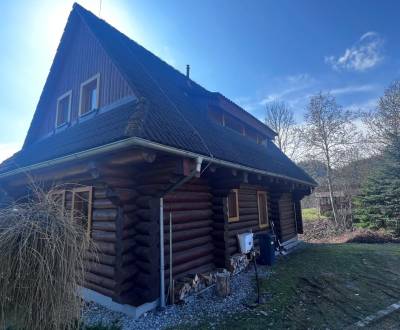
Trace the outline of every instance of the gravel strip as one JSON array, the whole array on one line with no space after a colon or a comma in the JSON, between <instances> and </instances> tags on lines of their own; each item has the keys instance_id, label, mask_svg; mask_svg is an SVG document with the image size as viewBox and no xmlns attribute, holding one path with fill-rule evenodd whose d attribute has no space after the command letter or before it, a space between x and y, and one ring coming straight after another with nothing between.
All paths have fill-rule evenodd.
<instances>
[{"instance_id":1,"label":"gravel strip","mask_svg":"<svg viewBox=\"0 0 400 330\"><path fill-rule=\"evenodd\" d=\"M187 323L194 325L210 317L215 322L224 317L234 313L247 310L246 304L255 302L256 297L256 293L254 280L255 274L251 264L248 270L236 275L231 278L231 295L224 299L217 297L214 293L214 287L207 290L200 294L190 297L186 303L179 305L169 306L163 311L158 311L148 312L136 320L123 314L111 311L99 305L92 303L86 305L83 312L83 319L85 324L90 325L101 323L104 325L109 325L115 323L119 324L123 330L134 329L163 329ZM258 266L260 277L268 276L269 272L266 267Z\"/></svg>"}]
</instances>

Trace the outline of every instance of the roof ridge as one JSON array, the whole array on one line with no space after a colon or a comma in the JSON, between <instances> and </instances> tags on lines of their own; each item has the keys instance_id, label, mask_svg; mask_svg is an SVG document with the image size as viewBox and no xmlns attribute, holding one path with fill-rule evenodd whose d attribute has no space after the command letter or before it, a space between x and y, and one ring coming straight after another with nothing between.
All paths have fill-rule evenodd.
<instances>
[{"instance_id":1,"label":"roof ridge","mask_svg":"<svg viewBox=\"0 0 400 330\"><path fill-rule=\"evenodd\" d=\"M89 15L93 19L109 28L116 33L124 38L128 43L125 45L120 41L121 46L125 46L131 56L139 65L143 71L155 86L161 93L168 103L169 102L172 106L172 107L179 116L193 131L193 132L198 138L210 157L214 157L210 149L201 133L197 129L182 113L177 105L168 95L161 86L159 82L153 76L135 53L131 47L133 46L138 47L147 55L153 57L156 61L160 61L163 65L176 74L182 79L187 80L186 76L185 76L173 67L145 48L133 40L104 20L100 18L88 10L77 4L73 8L78 10L78 13L88 27L93 33L98 41L102 44L102 38L96 32L94 27L86 19L85 15ZM103 47L112 60L114 64L118 67L120 72L126 76L128 84L135 90L135 83L131 81L120 67L118 63L118 59L115 59L111 53L103 45ZM206 93L210 96L211 92L194 82L195 86ZM145 116L140 122L142 127L143 127L148 117L147 115L148 111L144 111ZM139 96L143 96L139 91ZM117 40L113 41L117 43ZM128 126L126 130L129 130Z\"/></svg>"},{"instance_id":2,"label":"roof ridge","mask_svg":"<svg viewBox=\"0 0 400 330\"><path fill-rule=\"evenodd\" d=\"M128 40L136 45L153 57L160 61L177 74L182 78L187 80L188 78L181 72L173 66L151 51L146 48L136 41L131 38L123 32L114 27L113 25L109 23L104 19L99 17L89 10L77 3L74 3L73 8L78 10L83 11L84 14L88 14L92 16L96 19L100 21L108 26ZM200 89L209 94L215 93L208 90L204 87L195 81L193 79L189 78L191 82L192 83L196 85L196 87Z\"/></svg>"}]
</instances>

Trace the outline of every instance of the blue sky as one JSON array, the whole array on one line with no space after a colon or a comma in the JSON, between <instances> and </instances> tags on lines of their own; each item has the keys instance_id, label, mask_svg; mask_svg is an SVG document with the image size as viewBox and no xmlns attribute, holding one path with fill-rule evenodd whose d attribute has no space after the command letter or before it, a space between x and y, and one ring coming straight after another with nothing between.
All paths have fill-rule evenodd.
<instances>
[{"instance_id":1,"label":"blue sky","mask_svg":"<svg viewBox=\"0 0 400 330\"><path fill-rule=\"evenodd\" d=\"M371 0L322 1L318 0L242 1L237 0L167 1L145 0L139 1L103 0L101 16L123 32L183 72L187 64L191 64L191 77L210 90L221 92L262 120L265 104L274 99L286 101L296 113L296 118L301 121L309 96L319 91L329 91L336 96L340 104L351 109L368 109L374 107L377 99L387 85L400 74L400 21L397 16L400 11L400 1L390 0L383 1ZM15 0L0 2L0 40L2 47L0 54L0 98L0 161L18 150L23 142L73 2L52 0L30 1ZM99 12L99 0L82 0L81 4L95 13Z\"/></svg>"}]
</instances>

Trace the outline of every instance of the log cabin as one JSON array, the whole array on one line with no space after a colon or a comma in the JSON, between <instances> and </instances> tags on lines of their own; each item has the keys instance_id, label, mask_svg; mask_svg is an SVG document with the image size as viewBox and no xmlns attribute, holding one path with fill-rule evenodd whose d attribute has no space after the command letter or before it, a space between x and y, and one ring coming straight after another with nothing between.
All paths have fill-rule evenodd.
<instances>
[{"instance_id":1,"label":"log cabin","mask_svg":"<svg viewBox=\"0 0 400 330\"><path fill-rule=\"evenodd\" d=\"M177 279L188 274L200 273L227 266L230 257L238 252L237 234L250 231L257 233L270 232L272 222L282 245L294 243L302 231L300 200L309 193L317 183L277 148L273 141L276 133L239 106L218 92L211 92L190 79L189 72L182 74L101 19L76 3L71 12L22 148L0 165L0 183L2 200L15 200L27 195L32 180L47 188L69 186L59 194L66 208L80 208L87 216L87 231L100 250L98 259L88 253L84 294L94 300L117 309L129 308L137 315L163 302L169 278Z\"/></svg>"}]
</instances>

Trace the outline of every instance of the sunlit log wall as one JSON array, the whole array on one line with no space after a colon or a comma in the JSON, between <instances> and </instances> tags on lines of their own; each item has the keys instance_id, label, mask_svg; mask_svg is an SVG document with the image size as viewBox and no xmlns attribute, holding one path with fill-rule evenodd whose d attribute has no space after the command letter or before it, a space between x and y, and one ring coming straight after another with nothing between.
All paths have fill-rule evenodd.
<instances>
[{"instance_id":1,"label":"sunlit log wall","mask_svg":"<svg viewBox=\"0 0 400 330\"><path fill-rule=\"evenodd\" d=\"M157 157L147 154L130 152L89 162L76 164L71 167L44 171L42 176L38 175L38 179L49 187L61 184L80 185L93 187L92 221L91 236L98 250L98 258L92 250L87 252L86 275L86 287L110 297L117 302L138 305L158 299L160 293L159 282L160 267L159 244L160 196L164 196L164 252L166 269L165 276L167 287L171 268L169 260L170 247L169 228L170 215L172 219L172 273L175 280L187 274L207 272L216 267L227 267L230 256L238 252L237 234L251 230L255 233L261 232L258 218L257 191L267 191L269 220L274 222L281 239L287 240L295 236L301 222L300 195L279 192L276 186L269 185L267 181L256 179L249 183L246 177L225 169L220 169L215 173L207 172L199 178L192 179L165 196L165 191L185 176L182 159L158 155ZM228 222L227 211L227 197L231 189L239 189L239 222ZM13 178L3 188L20 195L26 192L26 180ZM72 195L67 193L67 208L72 202Z\"/></svg>"}]
</instances>

